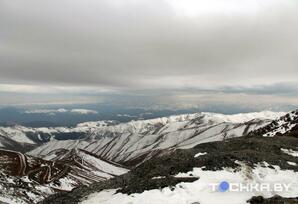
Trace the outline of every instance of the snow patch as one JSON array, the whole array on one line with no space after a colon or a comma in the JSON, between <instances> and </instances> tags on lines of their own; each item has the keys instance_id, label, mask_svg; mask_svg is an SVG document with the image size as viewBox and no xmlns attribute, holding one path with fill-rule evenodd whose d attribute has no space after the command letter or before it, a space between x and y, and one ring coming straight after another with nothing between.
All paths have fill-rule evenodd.
<instances>
[{"instance_id":1,"label":"snow patch","mask_svg":"<svg viewBox=\"0 0 298 204\"><path fill-rule=\"evenodd\" d=\"M291 149L285 149L281 148L281 151L285 153L294 157L298 157L298 151L295 151Z\"/></svg>"},{"instance_id":2,"label":"snow patch","mask_svg":"<svg viewBox=\"0 0 298 204\"><path fill-rule=\"evenodd\" d=\"M208 152L205 152L201 153L197 153L194 157L196 158L200 156L206 155L207 153Z\"/></svg>"},{"instance_id":3,"label":"snow patch","mask_svg":"<svg viewBox=\"0 0 298 204\"><path fill-rule=\"evenodd\" d=\"M200 168L194 168L191 174L201 179L191 183L180 183L176 185L174 189L167 188L144 191L143 193L128 195L120 193L116 193L116 189L106 190L92 194L86 200L82 201L82 204L93 204L97 203L106 204L140 204L138 203L147 204L162 204L166 203L175 204L188 204L197 202L201 204L220 203L239 204L243 204L252 197L261 195L267 198L271 197L277 194L283 197L298 197L298 172L287 170L282 170L275 165L275 169L261 167L261 164L255 168L247 172L247 168L237 172L231 169L226 169L219 171L205 171ZM229 191L225 192L213 191L209 184L220 183L223 181L227 181L231 183L240 183L244 184L251 183L268 183L272 184L277 183L284 183L291 184L289 191L281 192L259 192L255 191L249 192L245 191L241 192L235 192Z\"/></svg>"},{"instance_id":4,"label":"snow patch","mask_svg":"<svg viewBox=\"0 0 298 204\"><path fill-rule=\"evenodd\" d=\"M288 164L293 166L297 166L297 163L293 162L287 161Z\"/></svg>"}]
</instances>

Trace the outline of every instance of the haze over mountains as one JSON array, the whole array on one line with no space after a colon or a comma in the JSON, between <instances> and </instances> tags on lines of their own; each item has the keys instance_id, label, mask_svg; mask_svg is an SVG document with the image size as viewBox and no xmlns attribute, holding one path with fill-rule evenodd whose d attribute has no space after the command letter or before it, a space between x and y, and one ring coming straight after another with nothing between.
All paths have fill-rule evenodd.
<instances>
[{"instance_id":1,"label":"haze over mountains","mask_svg":"<svg viewBox=\"0 0 298 204\"><path fill-rule=\"evenodd\" d=\"M79 123L91 121L112 120L123 122L128 122L132 120L152 119L174 115L204 112L212 112L226 114L234 114L241 113L258 112L264 110L264 107L260 106L255 106L251 107L238 104L214 104L210 103L207 105L202 104L199 106L187 107L181 108L181 107L157 105L140 106L132 104L128 105L113 105L113 103L96 103L92 104L59 104L55 105L45 104L44 105L40 104L23 106L8 106L0 107L0 124L3 126L8 126L16 124L31 127L44 127L75 126ZM298 106L281 106L268 107L270 111L281 112L290 111L296 108Z\"/></svg>"}]
</instances>

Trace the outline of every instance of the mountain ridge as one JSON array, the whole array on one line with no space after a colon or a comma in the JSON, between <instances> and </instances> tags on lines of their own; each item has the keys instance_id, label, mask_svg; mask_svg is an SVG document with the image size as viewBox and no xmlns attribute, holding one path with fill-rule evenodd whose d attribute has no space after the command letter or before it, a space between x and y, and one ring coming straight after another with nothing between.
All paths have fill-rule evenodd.
<instances>
[{"instance_id":1,"label":"mountain ridge","mask_svg":"<svg viewBox=\"0 0 298 204\"><path fill-rule=\"evenodd\" d=\"M211 113L207 113L187 114L167 117L147 120L135 121L111 125L98 126L96 122L91 123L86 123L82 126L94 127L87 137L79 140L52 140L45 144L40 146L29 152L29 154L43 156L47 154L55 148L61 148L70 149L77 148L86 150L109 160L118 162L125 164L132 164L134 160L140 160L155 151L173 148L190 148L200 143L222 140L232 137L239 137L247 134L251 131L267 125L274 119L284 114L284 113L267 112L254 113L231 115L227 115Z\"/></svg>"}]
</instances>

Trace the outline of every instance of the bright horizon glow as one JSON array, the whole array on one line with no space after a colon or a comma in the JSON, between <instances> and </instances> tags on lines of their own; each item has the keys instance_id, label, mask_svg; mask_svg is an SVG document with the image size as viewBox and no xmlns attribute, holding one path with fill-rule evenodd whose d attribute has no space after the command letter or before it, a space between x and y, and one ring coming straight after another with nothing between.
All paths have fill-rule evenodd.
<instances>
[{"instance_id":1,"label":"bright horizon glow","mask_svg":"<svg viewBox=\"0 0 298 204\"><path fill-rule=\"evenodd\" d=\"M259 0L224 0L226 1L220 0L207 0L209 1L203 0L167 0L168 3L174 8L177 13L190 17L195 17L201 15L208 15L225 14L227 15L232 14L236 14L245 15L250 14L254 15L259 11L267 7L275 4L277 2L274 0L270 0L272 1L266 0L261 1Z\"/></svg>"}]
</instances>

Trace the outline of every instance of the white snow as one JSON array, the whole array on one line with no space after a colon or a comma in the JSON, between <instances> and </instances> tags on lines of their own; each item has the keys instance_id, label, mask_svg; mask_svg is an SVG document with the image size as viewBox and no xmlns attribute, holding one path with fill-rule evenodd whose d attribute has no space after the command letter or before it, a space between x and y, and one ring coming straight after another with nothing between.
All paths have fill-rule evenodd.
<instances>
[{"instance_id":1,"label":"white snow","mask_svg":"<svg viewBox=\"0 0 298 204\"><path fill-rule=\"evenodd\" d=\"M29 179L27 176L21 177L10 176L5 174L4 175L1 171L1 179L0 188L1 192L0 199L0 203L6 203L13 204L11 203L23 204L34 203L31 201L32 199L35 203L40 201L46 197L56 192L48 186L50 185L48 184L43 185ZM23 183L24 184L29 187L24 190ZM65 189L60 189L63 190Z\"/></svg>"},{"instance_id":2,"label":"white snow","mask_svg":"<svg viewBox=\"0 0 298 204\"><path fill-rule=\"evenodd\" d=\"M154 180L155 179L163 179L167 177L164 176L158 176L150 178Z\"/></svg>"},{"instance_id":3,"label":"white snow","mask_svg":"<svg viewBox=\"0 0 298 204\"><path fill-rule=\"evenodd\" d=\"M272 137L276 135L277 134L284 134L292 130L297 124L295 123L290 123L288 120L289 117L290 121L294 121L298 114L295 111L290 113L284 117L281 117L278 121L277 119L277 123L272 131L270 131L262 136L267 137Z\"/></svg>"},{"instance_id":4,"label":"white snow","mask_svg":"<svg viewBox=\"0 0 298 204\"><path fill-rule=\"evenodd\" d=\"M50 195L54 193L54 191L50 188L46 186L36 186L35 189L45 194ZM67 188L66 188L63 190L67 190Z\"/></svg>"},{"instance_id":5,"label":"white snow","mask_svg":"<svg viewBox=\"0 0 298 204\"><path fill-rule=\"evenodd\" d=\"M29 191L26 191L27 196L32 200L39 200L40 198L41 197Z\"/></svg>"},{"instance_id":6,"label":"white snow","mask_svg":"<svg viewBox=\"0 0 298 204\"><path fill-rule=\"evenodd\" d=\"M98 112L93 110L81 109L73 109L69 112L79 114L85 114L83 115L90 114L97 114Z\"/></svg>"},{"instance_id":7,"label":"white snow","mask_svg":"<svg viewBox=\"0 0 298 204\"><path fill-rule=\"evenodd\" d=\"M140 120L117 124L110 121L89 122L78 124L77 127L68 129L57 128L49 130L53 132L74 131L82 131L90 136L85 140L72 140L60 141L52 140L46 144L39 147L28 153L35 156L44 156L55 149L62 148L68 149L77 148L84 149L100 156L103 155L107 159L117 161L127 161L136 158L153 150L173 148L179 148L186 149L194 147L198 144L215 141L219 141L224 139L243 136L246 133L269 124L271 120L284 114L267 111L264 112L239 114L233 115L227 115L212 113L204 113L186 114L159 118L147 120ZM249 121L253 122L246 124Z\"/></svg>"},{"instance_id":8,"label":"white snow","mask_svg":"<svg viewBox=\"0 0 298 204\"><path fill-rule=\"evenodd\" d=\"M282 151L285 153L294 157L298 157L298 151L295 151L291 149L285 149L281 148L281 152Z\"/></svg>"},{"instance_id":9,"label":"white snow","mask_svg":"<svg viewBox=\"0 0 298 204\"><path fill-rule=\"evenodd\" d=\"M276 165L274 169L259 166L253 169L243 166L242 167L241 171L235 172L231 169L227 169L219 171L205 171L200 168L194 168L191 174L201 179L191 183L180 183L176 185L173 191L169 188L157 189L142 192L144 193L128 195L120 193L116 193L116 189L106 190L96 193L90 195L86 200L82 201L82 204L95 204L99 203L104 204L153 204L162 204L166 203L173 204L189 204L197 202L201 204L219 204L223 203L236 204L245 204L251 197L260 195L268 198L277 194L284 197L298 197L298 172L287 170L281 170ZM222 192L212 190L211 184L218 184L223 181L227 181L230 183L240 183L244 185L248 184L265 183L272 185L280 183L289 185L289 190L280 192L266 191L248 191L236 192L232 191Z\"/></svg>"},{"instance_id":10,"label":"white snow","mask_svg":"<svg viewBox=\"0 0 298 204\"><path fill-rule=\"evenodd\" d=\"M59 179L59 180L61 184L62 185L58 186L52 183L48 185L51 187L65 191L71 191L76 185L77 187L77 183L71 179L64 177L66 178L63 178Z\"/></svg>"},{"instance_id":11,"label":"white snow","mask_svg":"<svg viewBox=\"0 0 298 204\"><path fill-rule=\"evenodd\" d=\"M44 160L46 160L50 161L58 156L55 155L57 154L52 153L54 154L45 155L47 156L43 157Z\"/></svg>"},{"instance_id":12,"label":"white snow","mask_svg":"<svg viewBox=\"0 0 298 204\"><path fill-rule=\"evenodd\" d=\"M262 136L267 137L272 137L279 133L280 134L284 134L288 132L293 129L296 125L297 124L290 124L288 123L285 127L284 123L285 124L287 123L285 122L283 123L282 123L275 129L274 130L267 133Z\"/></svg>"},{"instance_id":13,"label":"white snow","mask_svg":"<svg viewBox=\"0 0 298 204\"><path fill-rule=\"evenodd\" d=\"M255 119L271 119L273 120L278 118L286 114L285 112L277 112L267 111L263 111L261 112L243 113L238 114L228 115L212 113L202 113L206 115L209 120L220 122L240 123L244 123Z\"/></svg>"},{"instance_id":14,"label":"white snow","mask_svg":"<svg viewBox=\"0 0 298 204\"><path fill-rule=\"evenodd\" d=\"M115 165L114 165L102 160L90 155L86 154L82 152L77 153L81 156L83 163L86 162L91 165L104 172L106 174L111 176L108 177L112 177L111 175L121 175L128 172L128 170L124 168L119 167Z\"/></svg>"},{"instance_id":15,"label":"white snow","mask_svg":"<svg viewBox=\"0 0 298 204\"><path fill-rule=\"evenodd\" d=\"M293 162L287 161L288 164L293 166L297 166L297 163Z\"/></svg>"},{"instance_id":16,"label":"white snow","mask_svg":"<svg viewBox=\"0 0 298 204\"><path fill-rule=\"evenodd\" d=\"M24 132L22 130L22 126L17 126L15 127L1 127L0 132L3 135L13 140L18 142L23 143L35 144L35 142L28 138Z\"/></svg>"},{"instance_id":17,"label":"white snow","mask_svg":"<svg viewBox=\"0 0 298 204\"><path fill-rule=\"evenodd\" d=\"M204 152L202 153L201 152L197 153L194 157L196 158L200 156L206 155L208 153Z\"/></svg>"},{"instance_id":18,"label":"white snow","mask_svg":"<svg viewBox=\"0 0 298 204\"><path fill-rule=\"evenodd\" d=\"M2 203L7 204L5 203L10 204L24 204L26 203L20 200L15 199L11 197L6 197L2 195L0 195L0 203L4 202Z\"/></svg>"}]
</instances>

